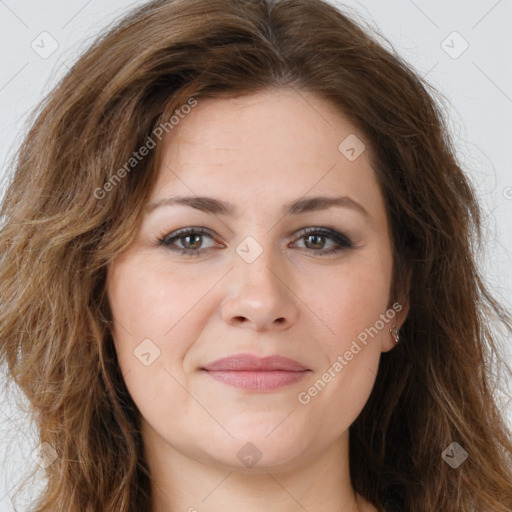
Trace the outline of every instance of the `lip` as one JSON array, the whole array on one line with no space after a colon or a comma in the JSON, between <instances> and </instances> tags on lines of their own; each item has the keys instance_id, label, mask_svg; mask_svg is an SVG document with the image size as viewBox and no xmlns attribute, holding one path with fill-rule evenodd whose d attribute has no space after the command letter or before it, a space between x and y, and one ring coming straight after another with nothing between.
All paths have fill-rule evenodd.
<instances>
[{"instance_id":1,"label":"lip","mask_svg":"<svg viewBox=\"0 0 512 512\"><path fill-rule=\"evenodd\" d=\"M297 361L280 355L273 355L262 358L251 354L234 354L217 360L201 368L208 371L226 371L230 370L249 371L287 371L294 372L308 370L307 368Z\"/></svg>"},{"instance_id":2,"label":"lip","mask_svg":"<svg viewBox=\"0 0 512 512\"><path fill-rule=\"evenodd\" d=\"M225 384L252 391L273 391L301 380L310 370L300 363L292 359L278 355L274 355L261 358L250 354L237 354L225 357L208 364L201 369L213 378Z\"/></svg>"}]
</instances>

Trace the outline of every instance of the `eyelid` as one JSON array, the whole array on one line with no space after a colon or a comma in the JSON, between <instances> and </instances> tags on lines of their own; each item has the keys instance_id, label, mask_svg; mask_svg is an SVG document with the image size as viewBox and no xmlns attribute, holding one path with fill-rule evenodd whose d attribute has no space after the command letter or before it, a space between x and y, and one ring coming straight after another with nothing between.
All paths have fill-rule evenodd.
<instances>
[{"instance_id":1,"label":"eyelid","mask_svg":"<svg viewBox=\"0 0 512 512\"><path fill-rule=\"evenodd\" d=\"M192 226L176 230L158 239L157 243L168 250L178 253L187 257L197 257L202 255L209 249L219 248L215 233L208 228ZM318 226L309 226L298 231L291 243L298 241L310 234L316 234L330 239L334 242L334 246L329 249L319 249L319 250L304 248L300 248L308 254L313 254L320 257L327 257L337 255L340 253L356 247L349 237L333 228ZM198 249L190 249L173 246L174 242L191 234L197 234L209 237L213 240L217 242L217 246Z\"/></svg>"},{"instance_id":2,"label":"eyelid","mask_svg":"<svg viewBox=\"0 0 512 512\"><path fill-rule=\"evenodd\" d=\"M168 242L172 240L178 240L190 234L195 234L206 235L215 240L216 236L214 232L207 228L201 227L196 227L192 226L173 231L165 235L158 238L158 245L169 246ZM193 252L199 252L200 250Z\"/></svg>"},{"instance_id":3,"label":"eyelid","mask_svg":"<svg viewBox=\"0 0 512 512\"><path fill-rule=\"evenodd\" d=\"M328 237L332 239L341 246L348 248L353 248L354 244L350 238L346 235L334 229L325 227L319 227L312 226L304 228L297 233L296 239L300 239L307 235L312 234L319 234Z\"/></svg>"}]
</instances>

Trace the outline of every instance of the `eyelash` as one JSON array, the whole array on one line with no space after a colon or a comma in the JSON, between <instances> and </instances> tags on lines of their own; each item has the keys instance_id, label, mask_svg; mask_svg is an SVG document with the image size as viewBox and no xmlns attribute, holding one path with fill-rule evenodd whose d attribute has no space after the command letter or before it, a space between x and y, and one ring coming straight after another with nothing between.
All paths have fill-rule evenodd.
<instances>
[{"instance_id":1,"label":"eyelash","mask_svg":"<svg viewBox=\"0 0 512 512\"><path fill-rule=\"evenodd\" d=\"M338 253L347 249L353 248L353 244L351 240L343 234L328 228L311 227L301 230L298 239L301 239L313 234L322 236L331 239L339 246L328 250L323 250L305 249L308 251L317 253L322 257ZM193 234L206 235L213 239L212 233L204 228L196 228L190 227L175 232L158 239L158 244L170 250L187 256L194 257L200 256L205 250L215 248L213 247L197 250L189 249L185 249L178 247L172 247L172 244L176 241L184 238L189 235Z\"/></svg>"}]
</instances>

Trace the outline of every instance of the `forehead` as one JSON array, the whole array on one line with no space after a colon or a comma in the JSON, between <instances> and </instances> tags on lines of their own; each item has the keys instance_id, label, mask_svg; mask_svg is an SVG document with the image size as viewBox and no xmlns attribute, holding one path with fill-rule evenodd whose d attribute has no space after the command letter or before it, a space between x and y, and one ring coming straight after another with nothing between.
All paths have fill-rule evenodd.
<instances>
[{"instance_id":1,"label":"forehead","mask_svg":"<svg viewBox=\"0 0 512 512\"><path fill-rule=\"evenodd\" d=\"M268 90L255 94L230 99L199 98L198 103L173 129L164 139L158 171L159 175L152 196L152 201L171 195L185 195L212 196L243 205L259 200L262 208L267 201L285 203L304 195L353 195L377 206L382 199L370 160L369 147L362 133L329 102L310 93L293 89ZM346 154L347 146L352 146L356 152L354 160L354 152Z\"/></svg>"}]
</instances>

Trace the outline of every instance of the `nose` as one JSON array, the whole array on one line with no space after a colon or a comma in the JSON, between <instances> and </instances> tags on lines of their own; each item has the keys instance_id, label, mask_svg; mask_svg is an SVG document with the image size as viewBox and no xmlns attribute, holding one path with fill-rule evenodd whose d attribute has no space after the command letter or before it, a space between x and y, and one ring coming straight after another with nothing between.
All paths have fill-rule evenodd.
<instances>
[{"instance_id":1,"label":"nose","mask_svg":"<svg viewBox=\"0 0 512 512\"><path fill-rule=\"evenodd\" d=\"M266 249L253 263L248 263L235 254L234 263L234 269L230 272L226 283L227 289L226 296L221 305L221 314L224 321L232 326L252 329L258 331L286 330L292 326L297 320L299 312L297 301L299 300L291 288L291 281L289 273L283 266L277 266L268 255L270 250Z\"/></svg>"}]
</instances>

